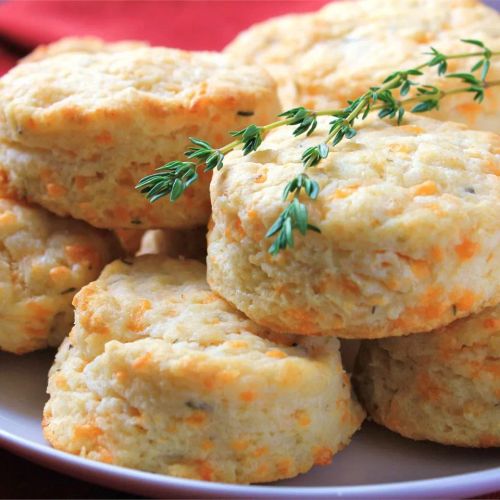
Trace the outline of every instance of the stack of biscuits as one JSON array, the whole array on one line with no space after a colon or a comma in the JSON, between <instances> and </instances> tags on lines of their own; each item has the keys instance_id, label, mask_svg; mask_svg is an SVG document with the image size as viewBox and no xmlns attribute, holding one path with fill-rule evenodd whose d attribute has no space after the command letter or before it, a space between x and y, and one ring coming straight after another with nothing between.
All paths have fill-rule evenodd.
<instances>
[{"instance_id":1,"label":"stack of biscuits","mask_svg":"<svg viewBox=\"0 0 500 500\"><path fill-rule=\"evenodd\" d=\"M67 39L37 49L0 80L0 294L0 349L18 354L61 344L50 372L43 422L44 434L53 447L94 460L186 478L237 483L269 482L307 472L314 464L326 465L369 417L403 436L461 446L500 447L500 135L500 92L492 87L481 105L455 95L429 117L406 114L401 125L372 116L360 123L356 137L342 143L308 175L322 188L318 199L309 204L310 217L322 231L296 237L295 247L271 256L265 233L286 205L281 199L282 187L301 170L301 153L328 134L328 118L319 118L317 129L308 137L294 137L285 127L269 133L256 153L228 153L223 170L203 174L174 204L166 199L150 204L134 187L140 179L168 161L181 159L192 135L219 147L232 140L228 132L273 121L282 110L301 105L313 108L342 106L394 70L420 64L429 45L450 53L463 48L459 38L480 38L495 50L500 48L500 16L476 0L354 0L330 4L318 12L272 19L243 33L221 53L188 52L135 42L105 43L94 38ZM355 395L341 359L339 339L363 339L353 372ZM500 78L500 64L492 59L491 78ZM468 62L455 61L453 71L468 69Z\"/></svg>"}]
</instances>

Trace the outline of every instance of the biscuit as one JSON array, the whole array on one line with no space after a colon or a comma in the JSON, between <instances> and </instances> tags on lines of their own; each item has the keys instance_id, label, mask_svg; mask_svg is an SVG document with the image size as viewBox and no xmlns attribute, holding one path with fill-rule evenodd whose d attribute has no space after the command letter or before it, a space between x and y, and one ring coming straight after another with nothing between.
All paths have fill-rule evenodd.
<instances>
[{"instance_id":1,"label":"biscuit","mask_svg":"<svg viewBox=\"0 0 500 500\"><path fill-rule=\"evenodd\" d=\"M405 337L362 342L355 369L355 385L368 412L375 421L404 436L417 440L428 440L449 445L472 447L500 447L500 305L457 321L442 329L425 335L417 334Z\"/></svg>"},{"instance_id":2,"label":"biscuit","mask_svg":"<svg viewBox=\"0 0 500 500\"><path fill-rule=\"evenodd\" d=\"M181 257L194 259L205 262L207 251L206 234L207 228L204 226L198 228L186 229L163 229L151 230L119 229L114 231L125 253L131 256L158 254L175 258Z\"/></svg>"},{"instance_id":3,"label":"biscuit","mask_svg":"<svg viewBox=\"0 0 500 500\"><path fill-rule=\"evenodd\" d=\"M229 131L242 128L251 123L268 122L279 110L275 83L263 69L229 62L226 57L218 53L181 51L173 49L144 47L114 52L69 52L18 65L0 79L0 167L3 171L3 179L12 196L35 202L57 214L82 219L97 227L113 229L190 228L206 224L210 213L208 186L211 174L200 172L200 180L174 204L165 199L151 205L135 188L137 182L165 162L182 158L189 136L198 136L218 146L230 140Z\"/></svg>"},{"instance_id":4,"label":"biscuit","mask_svg":"<svg viewBox=\"0 0 500 500\"><path fill-rule=\"evenodd\" d=\"M495 10L484 5L478 0L441 0L437 2L426 0L365 0L335 2L314 13L282 16L256 25L239 35L224 51L235 60L249 64L257 63L268 69L278 82L280 98L286 110L299 105L315 109L341 108L373 86L378 85L395 70L412 68L430 59L427 53L431 45L447 54L476 51L477 47L463 44L460 40L466 38L478 38L494 50L500 50L500 16ZM444 99L439 110L431 113L434 118L463 122L471 128L497 131L500 118L500 87L488 89L484 105L472 101L471 94L459 94ZM457 80L440 78L433 67L418 79L421 83L438 85L444 89L461 86ZM473 64L472 59L450 60L449 72L468 72ZM500 60L493 57L488 79L496 80L500 79Z\"/></svg>"},{"instance_id":5,"label":"biscuit","mask_svg":"<svg viewBox=\"0 0 500 500\"><path fill-rule=\"evenodd\" d=\"M111 53L130 50L137 48L149 47L149 43L138 41L124 41L108 43L97 37L88 36L86 37L66 37L52 43L38 46L29 54L20 60L20 63L31 62L35 62L65 53L74 52L94 53L103 52L111 52Z\"/></svg>"},{"instance_id":6,"label":"biscuit","mask_svg":"<svg viewBox=\"0 0 500 500\"><path fill-rule=\"evenodd\" d=\"M363 420L363 410L351 396L349 379L342 369L337 339L282 336L267 331L249 320L210 290L206 282L206 268L200 262L145 255L128 264L118 260L106 267L99 279L81 291L75 299L76 315L75 327L58 354L50 373L48 390L50 397L44 411L44 434L53 447L92 459L149 471L196 479L243 483L272 481L306 472L315 464L326 464L337 451L346 445Z\"/></svg>"},{"instance_id":7,"label":"biscuit","mask_svg":"<svg viewBox=\"0 0 500 500\"><path fill-rule=\"evenodd\" d=\"M161 230L150 230L145 233L142 239L137 255L145 255L158 254L175 258L181 257L198 260L205 263L207 254L206 227L202 227L186 230L171 230L167 229Z\"/></svg>"},{"instance_id":8,"label":"biscuit","mask_svg":"<svg viewBox=\"0 0 500 500\"><path fill-rule=\"evenodd\" d=\"M135 229L117 229L113 231L117 238L125 254L131 256L135 255L139 250L141 246L142 240L144 236L148 231L141 230Z\"/></svg>"},{"instance_id":9,"label":"biscuit","mask_svg":"<svg viewBox=\"0 0 500 500\"><path fill-rule=\"evenodd\" d=\"M89 37L67 37L46 45L41 45L19 61L21 63L38 61L65 53L72 52L96 53L101 52L115 52L145 47L150 44L138 41L124 41L111 43L107 43L100 38L88 36ZM139 251L145 230L129 229L117 229L115 233L125 253L129 255L134 255Z\"/></svg>"},{"instance_id":10,"label":"biscuit","mask_svg":"<svg viewBox=\"0 0 500 500\"><path fill-rule=\"evenodd\" d=\"M259 151L245 156L240 151L229 154L224 169L214 175L211 187L213 211L208 240L208 282L214 290L259 324L283 333L319 334L350 338L378 338L431 330L500 301L500 137L492 133L466 130L463 125L408 114L402 125L397 126L373 116L360 124L357 135L353 139L343 141L316 167L308 169L307 175L319 183L320 193L317 200L302 198L309 212L309 222L319 227L321 235L309 230L305 237L294 231L295 247L273 256L267 251L272 241L264 235L287 205L280 199L285 185L303 170L300 159L304 150L323 141L328 132L328 119L320 119L318 127L310 137L294 138L287 128L276 129L265 138Z\"/></svg>"},{"instance_id":11,"label":"biscuit","mask_svg":"<svg viewBox=\"0 0 500 500\"><path fill-rule=\"evenodd\" d=\"M134 256L158 254L175 258L181 257L195 259L204 262L206 258L207 251L206 236L207 229L204 225L203 227L182 230L178 229L137 230L131 229L119 229L114 231L126 255Z\"/></svg>"},{"instance_id":12,"label":"biscuit","mask_svg":"<svg viewBox=\"0 0 500 500\"><path fill-rule=\"evenodd\" d=\"M77 290L97 278L104 265L116 257L116 243L112 235L88 226L82 222L59 218L40 208L31 207L0 197L0 350L21 354L50 346L57 346L73 325L73 310L71 302Z\"/></svg>"}]
</instances>

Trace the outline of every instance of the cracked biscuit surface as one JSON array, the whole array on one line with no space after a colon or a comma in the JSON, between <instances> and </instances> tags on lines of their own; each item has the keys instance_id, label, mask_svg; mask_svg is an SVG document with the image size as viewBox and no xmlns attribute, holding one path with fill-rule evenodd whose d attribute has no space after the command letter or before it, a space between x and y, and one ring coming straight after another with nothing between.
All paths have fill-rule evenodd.
<instances>
[{"instance_id":1,"label":"cracked biscuit surface","mask_svg":"<svg viewBox=\"0 0 500 500\"><path fill-rule=\"evenodd\" d=\"M500 137L494 133L470 131L462 125L407 114L401 127L371 116L360 125L356 136L337 145L319 165L307 170L307 175L318 182L321 191L316 201L302 198L309 212L309 222L319 227L321 234L309 230L304 237L294 230L295 246L272 256L268 251L272 240L264 236L287 204L280 199L284 188L303 169L300 159L304 150L321 142L328 133L328 119L321 118L315 132L309 137L294 138L286 128L274 130L265 138L259 150L244 157L240 151L227 155L224 169L215 173L211 186L213 210L208 240L208 280L211 287L253 320L273 330L285 333L333 335L348 338L378 338L431 330L500 301L500 229L498 218L500 211Z\"/></svg>"},{"instance_id":2,"label":"cracked biscuit surface","mask_svg":"<svg viewBox=\"0 0 500 500\"><path fill-rule=\"evenodd\" d=\"M500 305L457 321L446 327L432 333L411 335L407 337L363 342L357 359L354 378L357 391L369 414L376 422L406 437L418 440L428 440L450 445L473 447L500 447Z\"/></svg>"},{"instance_id":3,"label":"cracked biscuit surface","mask_svg":"<svg viewBox=\"0 0 500 500\"><path fill-rule=\"evenodd\" d=\"M44 434L54 447L92 459L129 467L183 477L207 480L244 483L272 481L306 472L315 464L327 464L336 452L346 445L363 420L363 411L351 395L349 379L341 367L338 340L277 335L255 324L210 290L206 282L206 267L200 262L145 255L129 262L116 261L107 266L100 278L81 291L75 299L76 321L74 329L59 352L49 377L49 400L44 411Z\"/></svg>"},{"instance_id":4,"label":"cracked biscuit surface","mask_svg":"<svg viewBox=\"0 0 500 500\"><path fill-rule=\"evenodd\" d=\"M204 52L189 52L165 48L137 47L129 50L107 51L68 51L18 65L0 79L0 164L3 182L11 195L37 203L57 214L82 219L97 227L146 229L151 228L190 228L206 224L210 213L208 188L210 174L200 172L200 179L175 205L166 199L152 205L134 187L139 180L166 162L182 158L190 136L201 137L216 146L229 141L228 131L242 128L251 123L268 122L280 111L274 82L263 69L230 62L223 54Z\"/></svg>"},{"instance_id":5,"label":"cracked biscuit surface","mask_svg":"<svg viewBox=\"0 0 500 500\"><path fill-rule=\"evenodd\" d=\"M60 218L38 207L32 207L0 197L0 350L21 354L50 346L58 346L73 324L73 309L71 303L74 295L82 287L97 278L102 268L116 256L118 244L111 234L93 228L82 222Z\"/></svg>"},{"instance_id":6,"label":"cracked biscuit surface","mask_svg":"<svg viewBox=\"0 0 500 500\"><path fill-rule=\"evenodd\" d=\"M461 42L464 38L480 39L493 50L500 50L500 14L476 0L360 0L334 2L314 13L282 16L256 25L239 35L224 51L239 62L262 65L271 73L278 83L281 101L286 109L301 105L313 109L338 109L368 90L371 86L378 85L396 69L406 70L431 59L428 53L431 46L447 54L476 52L478 48ZM470 94L454 95L443 100L438 111L432 111L430 115L438 119L462 122L475 129L497 131L500 118L500 87L488 89L484 104L473 102ZM436 85L446 89L463 86L458 80L440 78L435 68L425 69L425 76L415 77L420 83ZM474 63L473 59L449 60L449 72L468 72ZM500 59L492 58L488 80L500 79Z\"/></svg>"}]
</instances>

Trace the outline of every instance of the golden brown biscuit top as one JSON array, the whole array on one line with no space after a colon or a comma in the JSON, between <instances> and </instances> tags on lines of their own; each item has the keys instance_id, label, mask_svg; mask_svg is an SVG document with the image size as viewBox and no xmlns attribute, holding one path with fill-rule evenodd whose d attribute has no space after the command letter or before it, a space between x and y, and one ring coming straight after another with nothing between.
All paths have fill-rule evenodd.
<instances>
[{"instance_id":1,"label":"golden brown biscuit top","mask_svg":"<svg viewBox=\"0 0 500 500\"><path fill-rule=\"evenodd\" d=\"M93 143L96 150L160 134L165 135L184 126L187 137L200 119L217 121L217 115L232 107L241 100L246 105L257 102L262 95L268 96L274 92L275 84L264 70L231 62L222 54L206 52L188 52L174 49L145 47L111 53L107 52L86 53L82 52L64 53L35 62L18 65L0 79L0 138L32 147L58 147L62 152L78 150L83 144L92 151L89 145Z\"/></svg>"},{"instance_id":2,"label":"golden brown biscuit top","mask_svg":"<svg viewBox=\"0 0 500 500\"><path fill-rule=\"evenodd\" d=\"M497 373L499 369L500 347L500 306L485 308L481 313L472 315L458 320L447 326L439 329L430 334L416 335L411 335L402 339L383 339L379 341L382 347L386 346L390 350L392 358L401 359L408 355L424 357L428 360L432 359L440 361L444 364L452 361L454 356L461 354L462 359L470 356L471 362L476 360L476 369L482 353L488 352L488 356L483 361L486 366L497 366Z\"/></svg>"},{"instance_id":3,"label":"golden brown biscuit top","mask_svg":"<svg viewBox=\"0 0 500 500\"><path fill-rule=\"evenodd\" d=\"M349 74L368 64L376 69L392 65L397 61L406 62L405 67L412 65L413 60L427 58L422 52L435 43L452 40L459 42L460 38L474 36L499 39L498 23L500 17L495 10L483 5L479 0L397 0L358 0L334 2L315 13L282 16L253 26L248 31L242 32L225 50L238 57L241 62L265 64L286 64L301 67L305 63L304 72L311 66L316 66L315 76L328 73L335 66ZM329 56L323 60L323 67L318 66L319 61L314 56L320 53ZM407 60L410 53L414 59ZM385 50L379 50L382 43ZM300 28L300 36L296 35ZM348 61L349 65L342 65Z\"/></svg>"},{"instance_id":4,"label":"golden brown biscuit top","mask_svg":"<svg viewBox=\"0 0 500 500\"><path fill-rule=\"evenodd\" d=\"M397 69L408 69L429 60L429 47L433 46L446 53L459 53L476 50L471 46L467 47L460 39L467 38L479 38L494 50L500 49L500 17L496 11L475 0L362 0L334 2L315 13L280 17L256 25L239 35L224 51L234 59L247 64L256 63L267 67L279 82L282 101L286 108L299 104L309 107L344 106L348 99L353 99ZM450 61L449 72L469 71L472 64L469 60ZM500 62L493 58L490 73L491 79L498 79L500 72ZM432 70L423 83L434 84L438 80L437 72ZM456 85L456 81L439 79L444 87ZM465 113L477 112L474 104L468 108L459 111ZM489 101L489 106L499 106L498 99Z\"/></svg>"},{"instance_id":5,"label":"golden brown biscuit top","mask_svg":"<svg viewBox=\"0 0 500 500\"><path fill-rule=\"evenodd\" d=\"M480 385L484 384L486 395L489 387L500 396L500 306L496 306L485 309L479 313L460 319L445 327L439 329L432 333L410 335L406 337L395 339L381 339L377 341L380 348L386 350L392 358L406 364L410 361L420 366L434 367L438 374L440 366L444 370L452 370L455 375L474 380ZM422 390L427 389L425 382Z\"/></svg>"},{"instance_id":6,"label":"golden brown biscuit top","mask_svg":"<svg viewBox=\"0 0 500 500\"><path fill-rule=\"evenodd\" d=\"M98 280L82 289L75 298L76 318L73 337L85 350L88 357L92 358L101 352L108 341L132 342L140 338L161 339L178 349L183 348L234 356L238 359L259 360L263 362L289 358L300 364L304 361L329 355L338 349L338 343L335 339L307 338L291 335L279 335L259 326L247 318L230 304L211 291L206 281L206 267L197 261L172 259L159 256L143 256L130 261L115 261L106 267Z\"/></svg>"},{"instance_id":7,"label":"golden brown biscuit top","mask_svg":"<svg viewBox=\"0 0 500 500\"><path fill-rule=\"evenodd\" d=\"M86 53L105 52L117 52L150 46L147 42L131 40L126 40L118 42L106 42L100 38L89 36L83 37L66 37L52 43L45 45L41 45L37 47L29 54L19 61L23 63L28 62L34 62L65 53L72 52L82 52Z\"/></svg>"},{"instance_id":8,"label":"golden brown biscuit top","mask_svg":"<svg viewBox=\"0 0 500 500\"><path fill-rule=\"evenodd\" d=\"M497 230L500 205L500 136L492 133L471 131L459 124L438 121L407 113L402 126L395 126L389 121L372 116L360 124L357 135L353 139L341 142L318 166L307 170L307 174L318 182L320 189L319 199L306 201L310 222L320 227L322 235L307 234L306 238L327 239L347 249L407 248L413 256L423 247L422 242L433 238L437 244L467 236L460 234L464 226ZM316 131L309 137L293 137L288 128L275 129L265 138L259 150L244 157L239 150L228 155L224 169L215 173L211 188L214 210L238 215L239 219L230 230L239 230L256 241L261 240L285 205L280 198L285 185L303 170L300 159L304 150L321 142L328 133L328 119L320 118Z\"/></svg>"}]
</instances>

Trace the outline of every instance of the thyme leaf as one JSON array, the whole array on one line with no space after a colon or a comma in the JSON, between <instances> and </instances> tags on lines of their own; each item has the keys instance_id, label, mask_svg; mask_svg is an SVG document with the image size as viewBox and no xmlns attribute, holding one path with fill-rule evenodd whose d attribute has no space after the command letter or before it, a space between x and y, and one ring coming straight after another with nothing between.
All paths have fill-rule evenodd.
<instances>
[{"instance_id":1,"label":"thyme leaf","mask_svg":"<svg viewBox=\"0 0 500 500\"><path fill-rule=\"evenodd\" d=\"M492 51L479 39L462 39L463 43L474 47L474 51L455 54L446 54L433 47L426 54L431 57L425 62L413 68L394 71L385 78L379 86L373 86L342 109L313 111L302 107L293 108L280 114L277 121L261 126L252 124L240 130L230 132L233 141L220 148L215 148L202 139L190 138L191 146L183 153L189 161L174 160L159 167L154 173L143 178L135 187L152 203L168 195L173 203L198 179L198 169L202 167L206 171L223 169L225 157L231 151L241 148L244 156L257 151L269 131L282 126L293 127L292 136L309 136L316 130L319 116L331 116L328 134L319 144L306 148L300 160L304 171L300 173L285 186L281 199L289 202L266 233L267 238L275 237L268 250L275 256L279 251L295 247L294 230L305 236L309 230L319 232L319 228L309 222L308 210L303 198L313 201L318 198L320 191L319 184L305 173L309 168L318 167L336 145L355 136L357 120L364 120L370 112L377 111L380 119L395 119L400 125L408 108L415 113L423 113L438 109L441 101L449 95L471 93L474 101L483 102L486 88L500 85L500 81L487 81L492 58L500 55L498 51ZM436 68L439 77L460 81L460 86L450 89L418 83L418 78L431 68ZM448 73L449 60L470 58L475 60L469 72ZM251 116L254 112L238 111L239 116Z\"/></svg>"}]
</instances>

